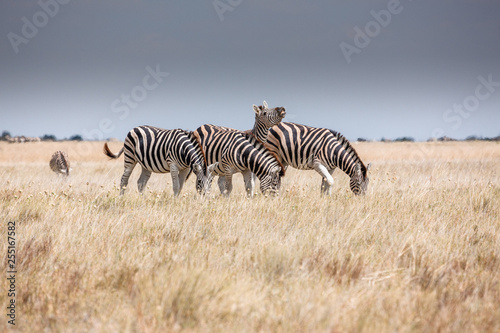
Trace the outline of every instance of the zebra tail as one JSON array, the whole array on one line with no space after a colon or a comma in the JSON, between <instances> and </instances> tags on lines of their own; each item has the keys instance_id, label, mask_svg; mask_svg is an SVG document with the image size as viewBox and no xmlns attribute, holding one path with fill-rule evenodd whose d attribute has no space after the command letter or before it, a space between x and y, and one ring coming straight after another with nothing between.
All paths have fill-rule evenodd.
<instances>
[{"instance_id":1,"label":"zebra tail","mask_svg":"<svg viewBox=\"0 0 500 333\"><path fill-rule=\"evenodd\" d=\"M104 154L112 159L117 159L124 151L124 147L116 154L112 153L108 146L106 142L104 145L104 149L103 150Z\"/></svg>"}]
</instances>

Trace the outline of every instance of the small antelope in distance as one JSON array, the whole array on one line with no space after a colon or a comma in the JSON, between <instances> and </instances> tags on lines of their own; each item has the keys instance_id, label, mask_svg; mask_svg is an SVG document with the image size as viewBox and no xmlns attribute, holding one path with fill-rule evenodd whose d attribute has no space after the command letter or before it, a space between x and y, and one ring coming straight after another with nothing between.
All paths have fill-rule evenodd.
<instances>
[{"instance_id":1,"label":"small antelope in distance","mask_svg":"<svg viewBox=\"0 0 500 333\"><path fill-rule=\"evenodd\" d=\"M70 162L67 154L63 151L56 151L52 156L49 165L53 172L60 174L59 173L64 175L69 176L70 168Z\"/></svg>"}]
</instances>

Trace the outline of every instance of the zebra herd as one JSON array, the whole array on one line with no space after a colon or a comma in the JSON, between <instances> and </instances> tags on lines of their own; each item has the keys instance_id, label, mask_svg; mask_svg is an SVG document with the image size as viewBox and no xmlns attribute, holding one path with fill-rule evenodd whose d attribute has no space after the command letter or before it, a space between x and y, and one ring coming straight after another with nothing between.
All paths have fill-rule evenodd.
<instances>
[{"instance_id":1,"label":"zebra herd","mask_svg":"<svg viewBox=\"0 0 500 333\"><path fill-rule=\"evenodd\" d=\"M142 194L152 173L171 173L174 195L178 196L186 180L192 172L196 175L196 189L199 194L209 193L213 177L218 176L218 184L221 194L229 196L232 190L232 174L242 173L247 194L250 198L254 195L255 179L259 179L261 193L275 195L279 193L282 178L288 166L302 170L314 170L322 176L321 193L330 195L333 183L332 174L337 167L350 177L350 187L355 195L365 194L369 182L368 173L371 164L365 165L347 139L338 132L323 128L317 128L282 121L286 114L284 107L269 108L265 100L262 106L253 106L255 114L255 123L253 129L244 131L208 124L202 126L193 131L187 131L179 129L168 130L149 126L140 126L133 129L127 134L123 148L115 155L105 142L103 153L114 160L124 153L124 171L120 185L120 195L124 193L130 176L137 163L143 168L138 183L138 190Z\"/></svg>"}]
</instances>

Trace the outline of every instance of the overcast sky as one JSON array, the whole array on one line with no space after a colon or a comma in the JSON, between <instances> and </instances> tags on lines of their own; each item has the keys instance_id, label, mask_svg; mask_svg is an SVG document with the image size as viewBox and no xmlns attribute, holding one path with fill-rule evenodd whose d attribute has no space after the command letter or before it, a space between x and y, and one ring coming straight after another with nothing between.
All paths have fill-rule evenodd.
<instances>
[{"instance_id":1,"label":"overcast sky","mask_svg":"<svg viewBox=\"0 0 500 333\"><path fill-rule=\"evenodd\" d=\"M270 106L284 106L287 111L286 121L331 128L354 140L360 137L374 139L410 136L420 140L443 135L462 139L469 135L500 136L500 0L458 0L450 1L412 0L369 1L221 0L195 1L139 0L39 0L7 0L0 3L0 130L8 130L14 135L40 136L54 133L59 139L78 133L86 138L113 137L123 140L127 132L135 126L147 124L165 128L181 128L193 130L206 122L244 130L252 127L254 119L252 106L266 100Z\"/></svg>"}]
</instances>

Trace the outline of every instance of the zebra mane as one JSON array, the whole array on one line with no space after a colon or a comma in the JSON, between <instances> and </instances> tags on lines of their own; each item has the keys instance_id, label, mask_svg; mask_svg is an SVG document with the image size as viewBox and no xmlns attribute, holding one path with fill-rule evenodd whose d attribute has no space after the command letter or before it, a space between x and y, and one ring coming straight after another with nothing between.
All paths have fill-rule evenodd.
<instances>
[{"instance_id":1,"label":"zebra mane","mask_svg":"<svg viewBox=\"0 0 500 333\"><path fill-rule=\"evenodd\" d=\"M242 134L244 134L244 136L249 137L251 136L258 142L262 145L264 146L264 143L256 136L255 135L252 130L245 130L247 131L242 131Z\"/></svg>"},{"instance_id":2,"label":"zebra mane","mask_svg":"<svg viewBox=\"0 0 500 333\"><path fill-rule=\"evenodd\" d=\"M203 149L201 143L199 139L194 133L193 131L183 130L182 130L190 139L195 141L199 148L203 158L205 168L208 169L207 161L204 150Z\"/></svg>"},{"instance_id":3,"label":"zebra mane","mask_svg":"<svg viewBox=\"0 0 500 333\"><path fill-rule=\"evenodd\" d=\"M330 130L330 131L349 155L353 156L353 159L358 163L360 163L362 172L364 177L366 176L367 171L366 167L362 161L354 148L348 140L340 133L336 131L332 130Z\"/></svg>"},{"instance_id":4,"label":"zebra mane","mask_svg":"<svg viewBox=\"0 0 500 333\"><path fill-rule=\"evenodd\" d=\"M281 169L280 176L280 177L284 177L286 172L286 170L285 168L278 158L277 154L268 150L268 149L264 147L267 151L267 152L273 156L279 165Z\"/></svg>"}]
</instances>

